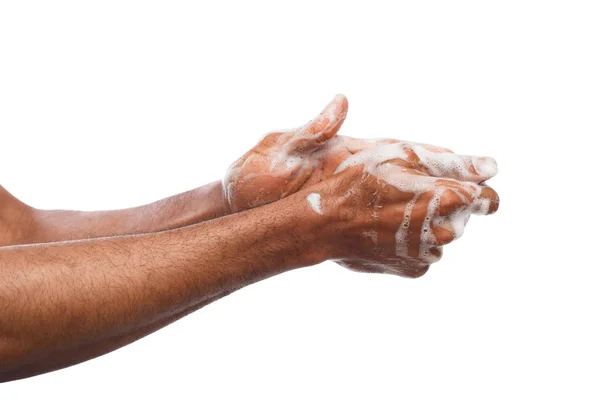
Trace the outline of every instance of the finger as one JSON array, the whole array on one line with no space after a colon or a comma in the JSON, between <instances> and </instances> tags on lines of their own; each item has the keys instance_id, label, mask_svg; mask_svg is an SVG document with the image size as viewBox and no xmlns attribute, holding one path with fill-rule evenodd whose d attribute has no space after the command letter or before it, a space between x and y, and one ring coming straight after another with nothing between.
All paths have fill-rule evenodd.
<instances>
[{"instance_id":1,"label":"finger","mask_svg":"<svg viewBox=\"0 0 600 400\"><path fill-rule=\"evenodd\" d=\"M471 203L472 197L468 198L463 190L456 188L447 188L440 197L438 212L438 215L445 216L451 215L453 213Z\"/></svg>"},{"instance_id":2,"label":"finger","mask_svg":"<svg viewBox=\"0 0 600 400\"><path fill-rule=\"evenodd\" d=\"M350 270L355 272L370 273L381 273L383 272L380 267L372 263L365 262L357 260L350 261L348 260L337 260L336 263Z\"/></svg>"},{"instance_id":3,"label":"finger","mask_svg":"<svg viewBox=\"0 0 600 400\"><path fill-rule=\"evenodd\" d=\"M432 229L437 230L438 234L440 234L440 244L447 244L455 240L459 239L462 235L470 217L469 209L464 207L462 209L458 210L452 214L447 216L441 216L435 217L432 223ZM442 233L439 229L445 230L451 234L451 238L446 234ZM441 242L448 241L445 243Z\"/></svg>"},{"instance_id":4,"label":"finger","mask_svg":"<svg viewBox=\"0 0 600 400\"><path fill-rule=\"evenodd\" d=\"M387 160L379 165L379 169L383 170L391 168L390 165L397 166L401 168L394 168L394 172L399 174L412 175L418 175L420 176L431 177L422 171L414 168L406 161L400 158L391 158L393 159Z\"/></svg>"},{"instance_id":5,"label":"finger","mask_svg":"<svg viewBox=\"0 0 600 400\"><path fill-rule=\"evenodd\" d=\"M473 202L471 209L472 214L478 214L487 215L495 213L499 207L499 202L500 202L498 193L495 190L488 186L483 186L480 194Z\"/></svg>"},{"instance_id":6,"label":"finger","mask_svg":"<svg viewBox=\"0 0 600 400\"><path fill-rule=\"evenodd\" d=\"M443 254L443 248L441 247L433 247L429 249L429 252L431 256L436 258L438 262L440 260Z\"/></svg>"},{"instance_id":7,"label":"finger","mask_svg":"<svg viewBox=\"0 0 600 400\"><path fill-rule=\"evenodd\" d=\"M418 278L424 275L429 269L430 264L421 260L411 260L409 263L405 260L394 260L392 259L380 264L381 273L396 275L407 278Z\"/></svg>"},{"instance_id":8,"label":"finger","mask_svg":"<svg viewBox=\"0 0 600 400\"><path fill-rule=\"evenodd\" d=\"M334 136L345 119L348 111L348 102L346 97L342 94L338 94L334 98L315 119L311 121L301 129L304 134L315 136L316 140L319 136L324 141Z\"/></svg>"},{"instance_id":9,"label":"finger","mask_svg":"<svg viewBox=\"0 0 600 400\"><path fill-rule=\"evenodd\" d=\"M455 153L451 150L443 147L427 144L422 144L427 150L438 153Z\"/></svg>"},{"instance_id":10,"label":"finger","mask_svg":"<svg viewBox=\"0 0 600 400\"><path fill-rule=\"evenodd\" d=\"M378 261L340 260L335 262L353 272L391 274L409 278L417 278L423 276L429 269L429 264L416 263L410 264L403 261L396 261L392 260L388 261Z\"/></svg>"},{"instance_id":11,"label":"finger","mask_svg":"<svg viewBox=\"0 0 600 400\"><path fill-rule=\"evenodd\" d=\"M446 245L450 243L455 240L455 235L452 231L441 226L436 226L432 224L432 232L435 237L436 243L439 246Z\"/></svg>"},{"instance_id":12,"label":"finger","mask_svg":"<svg viewBox=\"0 0 600 400\"><path fill-rule=\"evenodd\" d=\"M458 211L466 206L471 214L481 214L485 215L495 213L499 206L499 197L497 192L490 187L484 184L476 184L469 182L462 182L454 180L444 179L437 180L438 185L445 188L446 190L441 197L440 202L440 215L449 215L454 212Z\"/></svg>"},{"instance_id":13,"label":"finger","mask_svg":"<svg viewBox=\"0 0 600 400\"><path fill-rule=\"evenodd\" d=\"M452 190L445 191L440 198L440 204L437 216L433 218L431 225L432 232L438 245L445 245L461 237L471 214L489 214L493 213L498 209L499 201L498 194L491 188L487 186L477 186L479 193L470 200L466 202L456 191Z\"/></svg>"},{"instance_id":14,"label":"finger","mask_svg":"<svg viewBox=\"0 0 600 400\"><path fill-rule=\"evenodd\" d=\"M411 143L405 143L404 148L409 162L415 163L426 172L432 176L451 178L466 181L470 181L480 183L491 178L497 174L497 163L493 158L489 157L468 156L456 154L448 151L444 151L428 146Z\"/></svg>"},{"instance_id":15,"label":"finger","mask_svg":"<svg viewBox=\"0 0 600 400\"><path fill-rule=\"evenodd\" d=\"M497 163L493 158L489 157L468 156L449 153L436 153L428 152L429 157L421 160L422 163L432 175L451 178L463 181L468 181L477 183L481 183L491 178L497 174Z\"/></svg>"},{"instance_id":16,"label":"finger","mask_svg":"<svg viewBox=\"0 0 600 400\"><path fill-rule=\"evenodd\" d=\"M292 145L296 151L313 150L332 138L339 130L346 117L348 109L348 101L344 95L338 94L324 109L316 118L298 130L292 140Z\"/></svg>"},{"instance_id":17,"label":"finger","mask_svg":"<svg viewBox=\"0 0 600 400\"><path fill-rule=\"evenodd\" d=\"M440 246L448 244L457 238L452 219L460 218L461 211L465 210L470 202L460 195L453 189L443 190L443 192L437 194L429 201L428 212L425 218L424 225L421 231L421 242L425 233L428 245ZM456 223L462 223L462 221L456 221Z\"/></svg>"},{"instance_id":18,"label":"finger","mask_svg":"<svg viewBox=\"0 0 600 400\"><path fill-rule=\"evenodd\" d=\"M415 279L423 276L429 269L429 265L427 265L422 267L408 268L404 268L395 272L398 275L407 278L411 278Z\"/></svg>"},{"instance_id":19,"label":"finger","mask_svg":"<svg viewBox=\"0 0 600 400\"><path fill-rule=\"evenodd\" d=\"M354 154L367 149L371 149L380 146L391 144L399 143L400 141L396 139L383 138L375 139L361 139L345 136L338 135L338 138L340 138L340 145L344 147L352 154Z\"/></svg>"},{"instance_id":20,"label":"finger","mask_svg":"<svg viewBox=\"0 0 600 400\"><path fill-rule=\"evenodd\" d=\"M432 232L438 245L445 245L459 238L463 232L470 215L474 197L472 196L466 196L459 189L451 187L444 191L440 198L439 206L437 216L433 217L431 223Z\"/></svg>"}]
</instances>

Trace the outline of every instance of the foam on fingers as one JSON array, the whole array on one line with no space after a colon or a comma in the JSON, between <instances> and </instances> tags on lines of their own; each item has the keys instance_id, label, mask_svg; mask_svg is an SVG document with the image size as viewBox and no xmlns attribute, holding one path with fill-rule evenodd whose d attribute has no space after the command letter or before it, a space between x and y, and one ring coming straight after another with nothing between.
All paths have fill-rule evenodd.
<instances>
[{"instance_id":1,"label":"foam on fingers","mask_svg":"<svg viewBox=\"0 0 600 400\"><path fill-rule=\"evenodd\" d=\"M337 169L336 174L350 167L362 165L364 173L369 174L404 193L410 193L414 195L406 204L395 236L396 242L396 256L410 257L409 238L414 229L413 212L418 201L427 201L424 219L420 229L419 259L429 263L437 262L440 258L438 252L433 250L460 237L471 214L489 214L496 210L499 204L497 193L490 188L476 183L492 177L497 171L496 163L492 158L463 156L447 152L431 150L420 144L408 142L399 142L367 149L348 158ZM387 161L398 159L413 163L415 154L420 165L430 175L409 174L405 172L406 168ZM435 233L441 229L447 232L441 242ZM448 232L454 236L448 238Z\"/></svg>"},{"instance_id":2,"label":"foam on fingers","mask_svg":"<svg viewBox=\"0 0 600 400\"><path fill-rule=\"evenodd\" d=\"M430 175L434 176L451 178L459 180L476 182L479 183L489 179L496 175L497 171L497 163L493 158L489 157L466 156L448 152L433 151L422 145L409 143L405 144L419 157L419 163Z\"/></svg>"},{"instance_id":3,"label":"foam on fingers","mask_svg":"<svg viewBox=\"0 0 600 400\"><path fill-rule=\"evenodd\" d=\"M334 136L339 130L346 117L348 109L348 102L346 98L343 94L337 94L334 98L323 110L316 118L297 130L293 140L296 149L301 151L305 149L315 147L325 142Z\"/></svg>"}]
</instances>

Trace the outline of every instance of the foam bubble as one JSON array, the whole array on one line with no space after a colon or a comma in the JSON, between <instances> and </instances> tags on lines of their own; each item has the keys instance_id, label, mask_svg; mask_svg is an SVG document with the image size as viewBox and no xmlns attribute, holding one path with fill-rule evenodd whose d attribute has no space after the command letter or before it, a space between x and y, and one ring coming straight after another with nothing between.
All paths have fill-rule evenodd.
<instances>
[{"instance_id":1,"label":"foam bubble","mask_svg":"<svg viewBox=\"0 0 600 400\"><path fill-rule=\"evenodd\" d=\"M322 215L323 213L321 207L321 197L319 193L311 193L306 198L308 202L311 207L317 214Z\"/></svg>"},{"instance_id":2,"label":"foam bubble","mask_svg":"<svg viewBox=\"0 0 600 400\"><path fill-rule=\"evenodd\" d=\"M416 202L424 192L434 191L433 197L428 201L424 222L421 228L420 239L419 258L430 263L437 261L440 257L432 254L431 250L434 246L439 250L432 226L441 226L454 234L456 239L461 236L471 213L488 213L490 200L480 198L482 187L472 182L461 182L461 191L449 186L440 188L438 176L453 176L457 178L475 181L487 176L492 177L497 171L495 160L487 157L476 157L460 156L453 153L431 151L423 145L410 142L397 142L364 150L347 159L338 166L336 174L350 167L362 165L364 173L369 174L405 193L411 193L415 196L406 204L403 219L395 235L397 256L409 257L407 238L411 225L411 215ZM450 191L466 204L448 216L438 216L440 201L445 191ZM406 173L406 169L388 161L398 159L409 162L409 149L420 158L420 166L433 176L414 175ZM470 202L463 192L464 189L474 201ZM477 175L470 171L471 164Z\"/></svg>"}]
</instances>

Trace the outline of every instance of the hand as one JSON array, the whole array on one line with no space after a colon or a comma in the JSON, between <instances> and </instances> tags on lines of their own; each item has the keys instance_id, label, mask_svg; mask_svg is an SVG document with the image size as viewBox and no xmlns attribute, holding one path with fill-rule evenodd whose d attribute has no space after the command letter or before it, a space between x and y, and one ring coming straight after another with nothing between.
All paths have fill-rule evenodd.
<instances>
[{"instance_id":1,"label":"hand","mask_svg":"<svg viewBox=\"0 0 600 400\"><path fill-rule=\"evenodd\" d=\"M240 211L273 202L296 192L314 181L318 182L326 169L334 170L343 159L334 153L322 154L323 145L336 134L345 119L349 103L343 95L338 95L328 104L318 117L301 127L292 130L269 133L253 148L230 166L223 180L223 190L232 212Z\"/></svg>"},{"instance_id":2,"label":"hand","mask_svg":"<svg viewBox=\"0 0 600 400\"><path fill-rule=\"evenodd\" d=\"M232 212L237 212L279 200L332 176L340 164L349 157L362 151L387 144L400 143L404 150L397 161L421 171L435 175L440 173L435 162L443 162L446 168L452 168L451 177L479 182L491 177L490 171L482 170L487 161L469 157L463 158L452 155L450 150L436 146L406 142L390 139L374 139L366 140L336 135L344 121L348 110L348 100L342 95L337 95L314 120L301 127L292 130L269 133L253 148L231 165L223 180L223 191L226 202Z\"/></svg>"},{"instance_id":3,"label":"hand","mask_svg":"<svg viewBox=\"0 0 600 400\"><path fill-rule=\"evenodd\" d=\"M340 164L332 177L302 192L311 208L319 217L328 219L331 227L328 243L332 250L330 258L351 269L366 272L390 273L410 277L423 276L430 264L441 259L443 246L460 237L471 214L490 214L498 210L499 198L495 191L481 182L496 174L496 163L492 158L460 156L439 147L406 142L397 142L362 151L348 158Z\"/></svg>"},{"instance_id":4,"label":"hand","mask_svg":"<svg viewBox=\"0 0 600 400\"><path fill-rule=\"evenodd\" d=\"M383 144L396 142L390 139L361 140L336 135L346 117L348 106L346 97L338 94L314 120L301 127L287 131L280 131L267 134L258 144L230 166L223 180L224 196L232 212L237 212L273 202L295 193L304 188L319 182L332 175L341 162L357 152Z\"/></svg>"}]
</instances>

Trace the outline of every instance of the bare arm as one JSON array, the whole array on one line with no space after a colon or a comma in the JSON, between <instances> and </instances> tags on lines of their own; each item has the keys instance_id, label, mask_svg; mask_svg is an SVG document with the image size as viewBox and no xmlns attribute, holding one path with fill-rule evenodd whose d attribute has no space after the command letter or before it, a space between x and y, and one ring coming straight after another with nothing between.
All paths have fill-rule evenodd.
<instances>
[{"instance_id":1,"label":"bare arm","mask_svg":"<svg viewBox=\"0 0 600 400\"><path fill-rule=\"evenodd\" d=\"M330 138L336 134L346 116L347 102L344 96L337 96L317 118L300 128L290 131L290 135L279 140L280 133L270 134L236 163L226 177L228 189L224 191L220 181L143 206L121 210L88 212L61 210L41 210L25 205L0 186L0 247L21 244L43 243L163 231L189 225L227 215L232 211L240 211L277 200L285 195L293 194L304 186L320 181L321 172L315 173L313 179L309 181L306 172L285 171L282 176L279 170L265 173L264 167L274 161L288 156L284 153L292 143L294 148L305 147L305 154L294 154L295 157L311 157L312 151L323 144L323 138ZM349 154L347 141L342 141L312 160L318 164L316 170L322 170L326 160L329 167L337 165ZM352 140L353 146L358 148L365 147L358 140ZM257 152L264 155L264 159L253 161ZM257 181L240 179L252 176L260 177ZM225 193L230 195L230 199L225 199ZM258 170L247 167L254 165ZM292 137L296 139L288 143Z\"/></svg>"},{"instance_id":2,"label":"bare arm","mask_svg":"<svg viewBox=\"0 0 600 400\"><path fill-rule=\"evenodd\" d=\"M336 135L346 116L348 104L344 96L336 96L317 117L302 127L291 130L286 133L276 132L269 134L256 146L234 163L224 179L226 186L225 190L220 182L214 182L199 188L143 206L121 210L89 212L61 210L39 210L26 205L14 197L0 186L0 247L21 244L43 243L161 231L181 227L227 215L232 211L239 211L270 203L320 181L325 177L330 176L337 165L353 153L374 146L373 141L364 141L348 138L342 138L326 144L328 140ZM304 161L291 170L283 170L277 165L286 159Z\"/></svg>"},{"instance_id":3,"label":"bare arm","mask_svg":"<svg viewBox=\"0 0 600 400\"><path fill-rule=\"evenodd\" d=\"M230 210L229 203L224 200L221 182L215 182L197 189L144 206L123 210L93 212L37 210L27 206L12 196L0 186L0 246L33 243L40 243L138 233L155 232L208 220L229 214ZM149 326L142 327L96 342L56 352L52 356L30 365L25 365L10 372L4 379L17 379L42 373L69 366L106 353L140 338L196 310L215 298L190 307L178 314L165 316ZM319 117L300 129L301 140L307 142L304 132L308 130L317 136L321 134L334 135L343 121L347 108L347 102L338 96ZM253 185L244 185L250 200L257 192L272 191L290 194L299 189L291 190L287 186L292 179L287 179L275 174ZM336 165L345 157L347 141L339 149L335 149L325 158L331 160L330 165ZM283 143L274 143L272 148L267 151L275 158L279 158L278 153ZM257 145L256 150L263 149L268 138ZM236 194L243 193L237 188ZM360 146L359 141L354 140Z\"/></svg>"},{"instance_id":4,"label":"bare arm","mask_svg":"<svg viewBox=\"0 0 600 400\"><path fill-rule=\"evenodd\" d=\"M214 182L196 189L167 198L147 205L123 210L87 212L60 210L38 210L23 204L0 185L0 247L14 245L52 242L138 233L157 232L188 225L220 217L229 213L228 205L223 200L222 186L220 182ZM149 326L143 326L106 339L54 352L51 357L47 357L32 364L24 365L3 375L0 380L14 380L47 372L73 365L117 349L161 328L209 303L213 298L194 305L181 312L161 318Z\"/></svg>"},{"instance_id":5,"label":"bare arm","mask_svg":"<svg viewBox=\"0 0 600 400\"><path fill-rule=\"evenodd\" d=\"M0 186L0 246L22 244L43 243L131 234L157 232L185 226L208 220L229 214L229 208L223 197L221 182L214 182L198 188L143 206L120 210L86 212L63 210L40 210L27 206L15 198Z\"/></svg>"},{"instance_id":6,"label":"bare arm","mask_svg":"<svg viewBox=\"0 0 600 400\"><path fill-rule=\"evenodd\" d=\"M54 355L82 348L92 357L98 355L93 345L117 337L122 339L111 342L114 348L126 344L197 308L210 301L254 282L293 268L314 264L325 259L326 246L313 235L319 230L304 202L290 199L247 212L177 230L162 233L41 245L0 248L0 380L14 379L15 373L20 372L19 377L32 375L41 364L51 364ZM113 350L104 346L102 352Z\"/></svg>"},{"instance_id":7,"label":"bare arm","mask_svg":"<svg viewBox=\"0 0 600 400\"><path fill-rule=\"evenodd\" d=\"M220 183L215 183L150 205L127 210L92 213L53 211L37 214L33 225L26 208L19 207L7 193L0 190L0 204L10 207L0 207L0 247L7 236L2 234L2 227L15 227L15 219L5 218L7 209L12 212L8 215L18 216L14 237L22 239L32 226L38 227L35 241L42 242L149 231L158 231L221 216L231 209L238 210L270 202L331 177L340 163L353 154L387 144L394 146L383 152L393 158L389 162L402 166L400 174L406 173L406 167L415 168L411 174L431 173L436 176L479 182L493 176L495 169L483 171L471 164L475 160L489 162L480 158L448 155L448 150L434 146L404 143L393 140L364 141L342 137L331 141L345 116L347 102L338 96L319 117L304 127L286 134L276 133L268 135L253 149L234 164L225 179L227 200L224 204ZM68 366L106 353L140 338L224 295L229 292L224 290L182 310L160 317L153 323L139 325L132 330L125 329L114 335L57 350L49 357L18 367L3 375L3 380L16 379ZM409 230L405 234L411 243L399 243L396 250L406 254L399 258L381 253L384 234L377 225L366 228L360 224L359 236L369 240L357 247L354 242L340 251L339 262L352 269L373 272L387 272L408 276L421 276L427 269L428 260L416 260L422 237L417 236L410 240ZM435 237L431 253L439 257L441 253L439 246L446 244L456 236L452 229L432 226ZM460 215L465 215L465 202L470 203L478 198L468 192L481 193L481 189L475 190L471 184L457 191L461 200L449 208L459 207ZM373 242L376 247L365 256L346 258L348 249L373 248ZM369 218L382 213L379 197L360 207L367 209L378 203ZM293 160L292 169L280 168L280 161ZM337 241L343 243L351 235L346 230ZM351 206L352 226L356 225L355 210ZM447 169L431 169L430 165L448 165ZM373 156L359 157L358 165L367 161ZM435 192L439 194L446 181L441 180ZM139 264L128 259L128 265L132 268ZM488 189L484 189L485 197L493 198ZM347 198L348 191L344 191L339 199ZM406 246L416 249L409 254ZM319 246L323 252L326 246L322 242ZM396 211L390 220L395 224ZM13 239L13 244L26 242ZM411 197L406 192L401 198ZM423 201L427 197L417 194Z\"/></svg>"},{"instance_id":8,"label":"bare arm","mask_svg":"<svg viewBox=\"0 0 600 400\"><path fill-rule=\"evenodd\" d=\"M487 186L435 177L394 164L395 159L381 160L378 152L366 161L359 155L342 165L340 173L311 188L269 205L181 229L153 234L26 246L0 248L0 380L19 378L80 362L123 346L206 304L244 286L284 271L332 259L353 270L389 273L411 277L421 276L441 255L441 248L459 237L470 213L493 213L498 207L497 194Z\"/></svg>"}]
</instances>

